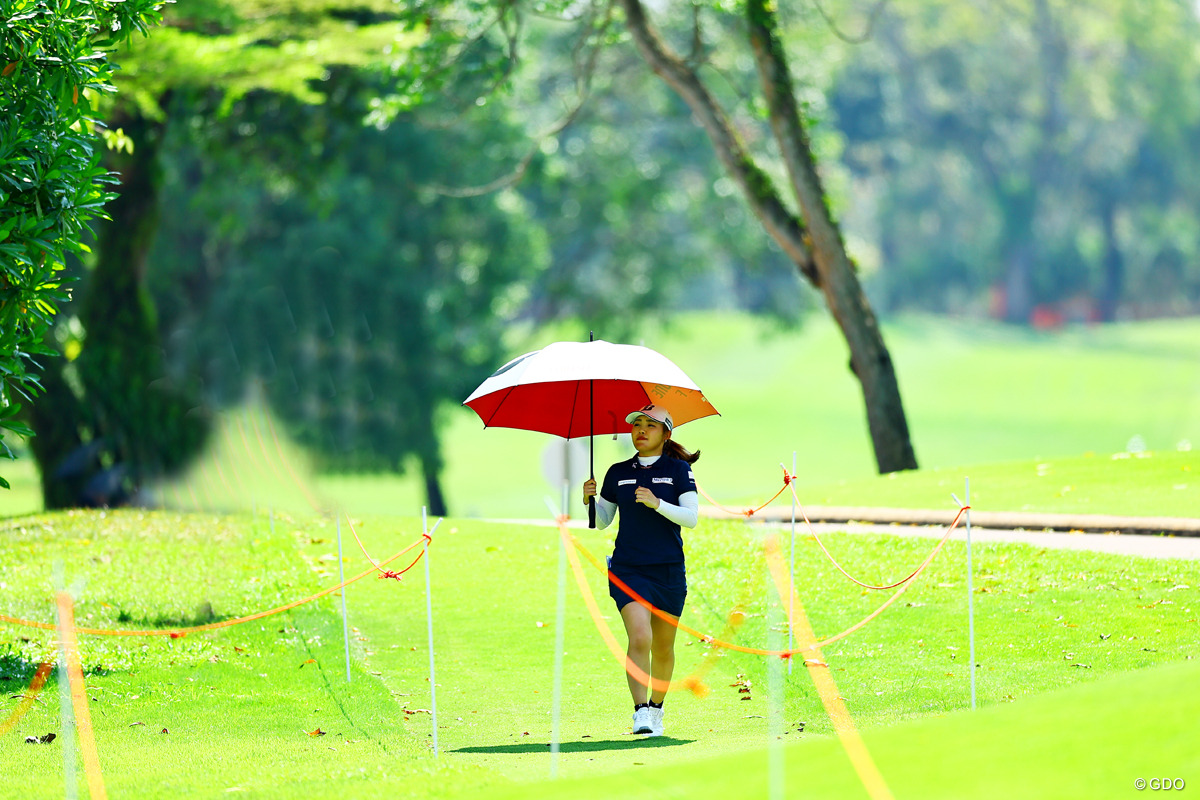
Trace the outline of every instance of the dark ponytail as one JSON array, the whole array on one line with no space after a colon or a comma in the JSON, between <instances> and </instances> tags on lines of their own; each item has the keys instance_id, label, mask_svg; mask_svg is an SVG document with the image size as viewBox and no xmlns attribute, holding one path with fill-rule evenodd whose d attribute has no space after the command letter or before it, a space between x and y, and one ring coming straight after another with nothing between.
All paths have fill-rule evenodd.
<instances>
[{"instance_id":1,"label":"dark ponytail","mask_svg":"<svg viewBox=\"0 0 1200 800\"><path fill-rule=\"evenodd\" d=\"M700 456L701 451L690 452L673 439L668 439L664 442L663 451L664 455L683 461L689 464L694 464Z\"/></svg>"}]
</instances>

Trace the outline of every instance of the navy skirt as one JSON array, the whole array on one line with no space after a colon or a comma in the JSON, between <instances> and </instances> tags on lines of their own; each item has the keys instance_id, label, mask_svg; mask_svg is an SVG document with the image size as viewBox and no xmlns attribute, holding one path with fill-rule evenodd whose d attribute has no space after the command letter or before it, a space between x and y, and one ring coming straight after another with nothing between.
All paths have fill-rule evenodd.
<instances>
[{"instance_id":1,"label":"navy skirt","mask_svg":"<svg viewBox=\"0 0 1200 800\"><path fill-rule=\"evenodd\" d=\"M679 618L683 611L687 592L685 564L681 563L643 565L637 566L615 563L609 561L609 570L643 599L664 612ZM609 579L609 592L619 611L634 599Z\"/></svg>"}]
</instances>

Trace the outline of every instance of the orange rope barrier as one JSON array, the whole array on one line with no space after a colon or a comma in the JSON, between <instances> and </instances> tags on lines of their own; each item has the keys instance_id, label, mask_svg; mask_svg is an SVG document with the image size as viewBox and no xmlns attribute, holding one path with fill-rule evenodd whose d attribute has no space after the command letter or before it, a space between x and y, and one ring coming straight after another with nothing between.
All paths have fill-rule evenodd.
<instances>
[{"instance_id":1,"label":"orange rope barrier","mask_svg":"<svg viewBox=\"0 0 1200 800\"><path fill-rule=\"evenodd\" d=\"M895 588L909 581L922 571L930 562L936 553L952 533L957 526L964 513L969 510L970 506L962 506L941 540L927 559L906 577L894 583L886 585L872 585L859 580L846 571L828 550L816 532L803 509L802 505L797 497L797 506L800 510L803 518L810 533L826 556L835 567L852 582L869 590L886 590ZM792 493L795 498L795 490L793 489Z\"/></svg>"},{"instance_id":2,"label":"orange rope barrier","mask_svg":"<svg viewBox=\"0 0 1200 800\"><path fill-rule=\"evenodd\" d=\"M738 514L749 517L760 511L780 496L784 491L789 489L800 511L809 532L827 557L840 572L853 582L869 590L886 590L898 587L914 578L931 560L933 555L903 579L887 585L872 585L859 580L853 576L840 565L823 543L810 522L797 495L794 484L795 476L788 473L786 468L781 464L784 473L783 486L772 498L758 507L739 512L720 505L697 485L698 490L709 502L719 509L731 514ZM962 506L943 538L943 542L948 538L969 506Z\"/></svg>"},{"instance_id":3,"label":"orange rope barrier","mask_svg":"<svg viewBox=\"0 0 1200 800\"><path fill-rule=\"evenodd\" d=\"M667 682L653 677L630 660L627 654L604 621L595 598L585 577L575 549L569 545L574 541L566 526L567 517L560 516L556 518L558 524L560 536L577 584L598 631L614 656L630 676L651 690L671 691L676 689L685 688L691 690L698 696L706 695L709 689L701 683L693 679Z\"/></svg>"},{"instance_id":4,"label":"orange rope barrier","mask_svg":"<svg viewBox=\"0 0 1200 800\"><path fill-rule=\"evenodd\" d=\"M697 483L697 490L710 504L723 511L730 514L750 517L768 506L786 490L794 478L784 468L784 474L783 485L777 493L768 500L757 507L744 510L737 510L726 507L718 503Z\"/></svg>"},{"instance_id":5,"label":"orange rope barrier","mask_svg":"<svg viewBox=\"0 0 1200 800\"><path fill-rule=\"evenodd\" d=\"M402 570L396 571L384 570L381 565L372 558L358 536L353 524L348 515L346 515L347 522L364 556L373 566L376 570L380 572L379 578L389 578L400 580L403 574L412 569L421 560L425 552L424 548L410 564ZM423 539L432 541L432 531L427 534L423 534ZM440 525L441 519L434 525L434 530Z\"/></svg>"},{"instance_id":6,"label":"orange rope barrier","mask_svg":"<svg viewBox=\"0 0 1200 800\"><path fill-rule=\"evenodd\" d=\"M58 631L65 662L73 708L76 733L92 800L103 800L107 798L94 737L77 642L72 598L66 591L57 593L56 600L58 615ZM64 742L64 747L69 747L69 743Z\"/></svg>"},{"instance_id":7,"label":"orange rope barrier","mask_svg":"<svg viewBox=\"0 0 1200 800\"><path fill-rule=\"evenodd\" d=\"M599 570L607 575L611 582L653 614L675 626L679 629L713 646L738 652L755 655L790 657L803 651L804 646L788 650L772 650L743 646L705 634L683 623L676 618L662 611L646 600L609 570L568 531L571 543ZM943 547L962 516L961 511L945 535L918 569L902 582L899 589L873 612L861 621L837 634L816 642L814 646L827 646L851 635L873 620L903 595L912 585L913 579L929 565Z\"/></svg>"},{"instance_id":8,"label":"orange rope barrier","mask_svg":"<svg viewBox=\"0 0 1200 800\"><path fill-rule=\"evenodd\" d=\"M180 638L190 633L212 630L241 624L274 615L313 601L339 590L369 575L377 568L373 564L371 568L350 579L305 598L291 602L282 606L235 619L184 628L156 630L109 630L89 628L75 628L79 633L104 636L168 636L172 638ZM55 625L22 619L0 614L0 622L21 626L54 631ZM386 566L414 548L432 540L428 534L423 534L420 539L379 564L380 567Z\"/></svg>"},{"instance_id":9,"label":"orange rope barrier","mask_svg":"<svg viewBox=\"0 0 1200 800\"><path fill-rule=\"evenodd\" d=\"M890 800L893 796L860 736L818 645L814 644L804 648L804 662L841 743L862 783L873 800ZM770 536L764 546L765 556L780 599L789 606L789 625L798 640L814 642L815 636L793 584L790 573L784 561L777 536Z\"/></svg>"},{"instance_id":10,"label":"orange rope barrier","mask_svg":"<svg viewBox=\"0 0 1200 800\"><path fill-rule=\"evenodd\" d=\"M0 724L0 736L5 735L13 729L37 700L38 695L44 686L53 667L52 662L44 662L39 665L31 682L26 692L22 697L22 701L4 722Z\"/></svg>"}]
</instances>

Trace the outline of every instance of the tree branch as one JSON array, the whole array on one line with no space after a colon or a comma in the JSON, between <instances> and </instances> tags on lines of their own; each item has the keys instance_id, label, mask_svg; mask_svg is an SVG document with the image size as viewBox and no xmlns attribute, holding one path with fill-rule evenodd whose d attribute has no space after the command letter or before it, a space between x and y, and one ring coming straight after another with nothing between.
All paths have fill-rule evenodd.
<instances>
[{"instance_id":1,"label":"tree branch","mask_svg":"<svg viewBox=\"0 0 1200 800\"><path fill-rule=\"evenodd\" d=\"M871 38L874 27L881 12L887 4L889 0L878 0L869 13L866 26L860 35L852 37L842 32L819 0L813 0L813 4L833 34L840 39L850 44L860 44Z\"/></svg>"},{"instance_id":2,"label":"tree branch","mask_svg":"<svg viewBox=\"0 0 1200 800\"><path fill-rule=\"evenodd\" d=\"M509 172L485 184L468 187L449 187L442 185L433 185L428 188L444 196L460 198L481 196L514 185L522 180L534 158L540 150L543 142L560 134L576 120L590 95L595 68L605 33L612 23L612 1L605 3L603 18L591 37L585 32L573 53L577 67L576 80L578 98L565 115L549 128L537 136L525 154ZM589 49L587 45L590 37L595 40ZM589 22L587 29L592 29Z\"/></svg>"},{"instance_id":3,"label":"tree branch","mask_svg":"<svg viewBox=\"0 0 1200 800\"><path fill-rule=\"evenodd\" d=\"M761 221L769 234L815 287L820 283L803 223L784 205L776 188L768 175L759 167L734 130L728 116L695 73L679 55L675 54L652 28L646 16L641 0L621 0L626 16L626 23L640 52L653 71L677 92L687 104L708 135L723 166L740 187L752 210Z\"/></svg>"}]
</instances>

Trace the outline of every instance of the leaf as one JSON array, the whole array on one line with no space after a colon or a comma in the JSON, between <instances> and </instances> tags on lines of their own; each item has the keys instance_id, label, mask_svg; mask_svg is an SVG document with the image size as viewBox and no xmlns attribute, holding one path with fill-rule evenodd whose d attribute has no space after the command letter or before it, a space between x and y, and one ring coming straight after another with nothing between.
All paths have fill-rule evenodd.
<instances>
[{"instance_id":1,"label":"leaf","mask_svg":"<svg viewBox=\"0 0 1200 800\"><path fill-rule=\"evenodd\" d=\"M323 736L327 733L323 731L318 727L318 728L312 731L307 731L308 735L316 737L317 736Z\"/></svg>"}]
</instances>

